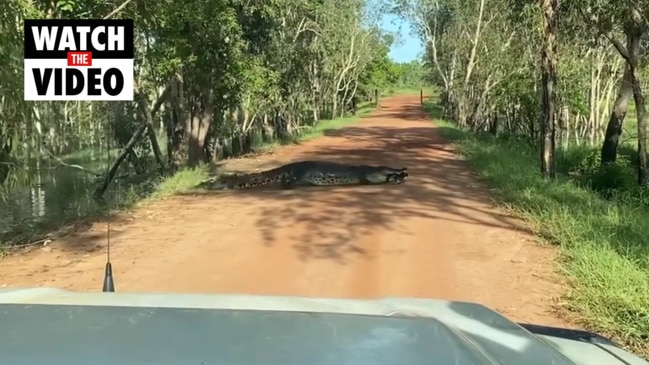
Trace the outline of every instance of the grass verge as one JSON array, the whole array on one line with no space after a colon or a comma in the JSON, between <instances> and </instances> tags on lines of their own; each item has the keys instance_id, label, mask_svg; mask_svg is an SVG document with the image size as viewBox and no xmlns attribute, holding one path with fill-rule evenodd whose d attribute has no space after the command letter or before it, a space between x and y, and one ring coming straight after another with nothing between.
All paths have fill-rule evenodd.
<instances>
[{"instance_id":1,"label":"grass verge","mask_svg":"<svg viewBox=\"0 0 649 365\"><path fill-rule=\"evenodd\" d=\"M381 92L381 96L405 95L409 95L420 94L421 91L425 95L429 95L433 94L435 90L429 87L411 87L409 88L406 87L402 88L387 89Z\"/></svg>"},{"instance_id":2,"label":"grass verge","mask_svg":"<svg viewBox=\"0 0 649 365\"><path fill-rule=\"evenodd\" d=\"M515 138L497 138L488 134L477 134L460 129L452 123L438 118L441 114L436 104L430 101L425 107L445 136L453 142L467 161L489 185L497 198L521 217L528 221L541 237L559 246L563 259L560 266L570 282L570 290L567 294L567 309L576 314L579 322L588 329L609 335L634 352L644 357L649 358L649 257L649 208L623 200L607 199L563 174L554 181L546 181L539 176L539 154L535 148ZM557 165L569 163L572 150L559 153ZM564 166L558 166L558 170L569 170Z\"/></svg>"},{"instance_id":3,"label":"grass verge","mask_svg":"<svg viewBox=\"0 0 649 365\"><path fill-rule=\"evenodd\" d=\"M362 117L370 113L374 108L372 103L362 103L358 109L356 115L348 117L329 120L321 120L315 127L305 128L299 133L289 138L283 139L261 144L252 148L255 153L264 153L269 151L282 145L292 144L313 139L322 136L326 131L331 130L339 129L359 120Z\"/></svg>"}]
</instances>

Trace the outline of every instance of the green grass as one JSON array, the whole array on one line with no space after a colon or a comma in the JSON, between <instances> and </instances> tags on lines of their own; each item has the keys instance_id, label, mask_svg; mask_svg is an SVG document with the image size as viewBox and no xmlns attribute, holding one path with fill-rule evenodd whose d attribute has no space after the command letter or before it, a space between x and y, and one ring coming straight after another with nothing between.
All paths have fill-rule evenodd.
<instances>
[{"instance_id":1,"label":"green grass","mask_svg":"<svg viewBox=\"0 0 649 365\"><path fill-rule=\"evenodd\" d=\"M260 144L252 147L255 153L263 153L278 147L278 146L292 144L313 139L322 136L326 131L331 130L339 129L359 120L359 119L374 110L373 103L367 102L359 105L356 115L348 117L329 120L324 120L320 121L313 127L304 128L301 132L296 134L292 137Z\"/></svg>"},{"instance_id":2,"label":"green grass","mask_svg":"<svg viewBox=\"0 0 649 365\"><path fill-rule=\"evenodd\" d=\"M208 178L211 172L211 169L209 165L201 165L194 168L186 168L179 171L175 174L169 177L162 179L156 184L155 188L150 195L146 197L145 201L154 201L172 195L190 190Z\"/></svg>"},{"instance_id":3,"label":"green grass","mask_svg":"<svg viewBox=\"0 0 649 365\"><path fill-rule=\"evenodd\" d=\"M405 95L418 94L423 90L425 96L429 96L434 92L432 88L428 87L405 87L401 88L388 89L381 92L381 96Z\"/></svg>"},{"instance_id":4,"label":"green grass","mask_svg":"<svg viewBox=\"0 0 649 365\"><path fill-rule=\"evenodd\" d=\"M503 204L528 221L540 236L559 247L562 259L560 265L570 284L566 309L574 313L584 327L613 337L634 351L646 357L649 353L649 286L649 207L635 199L614 198L608 199L565 175L561 175L554 181L546 181L540 177L539 154L534 147L516 138L499 138L486 134L475 134L458 128L453 124L437 118L436 123L447 137L454 142L467 161L486 181ZM559 171L570 170L569 164L580 151L569 151L559 154L557 161ZM436 118L440 115L438 106L430 102L424 105L429 113Z\"/></svg>"}]
</instances>

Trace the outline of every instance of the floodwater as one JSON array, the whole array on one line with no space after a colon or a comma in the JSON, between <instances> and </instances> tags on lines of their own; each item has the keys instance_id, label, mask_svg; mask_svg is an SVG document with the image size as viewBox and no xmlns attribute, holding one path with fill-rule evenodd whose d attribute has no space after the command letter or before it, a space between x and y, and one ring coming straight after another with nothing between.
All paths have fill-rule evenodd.
<instances>
[{"instance_id":1,"label":"floodwater","mask_svg":"<svg viewBox=\"0 0 649 365\"><path fill-rule=\"evenodd\" d=\"M0 241L11 240L17 237L27 237L40 227L55 227L62 224L67 220L90 215L106 210L108 205L99 203L92 196L99 180L91 171L100 175L110 167L108 156L100 151L91 151L79 157L69 157L64 159L66 164L81 166L89 171L84 171L77 168L62 165L55 160L34 163L31 167L31 171L22 173L17 179L19 183L0 196ZM107 201L112 201L121 191L114 188L107 193Z\"/></svg>"}]
</instances>

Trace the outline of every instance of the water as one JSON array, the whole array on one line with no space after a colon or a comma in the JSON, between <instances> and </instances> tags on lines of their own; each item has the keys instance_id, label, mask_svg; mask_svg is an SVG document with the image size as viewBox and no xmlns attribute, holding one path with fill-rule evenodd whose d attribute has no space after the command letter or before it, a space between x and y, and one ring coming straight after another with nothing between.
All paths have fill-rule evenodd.
<instances>
[{"instance_id":1,"label":"water","mask_svg":"<svg viewBox=\"0 0 649 365\"><path fill-rule=\"evenodd\" d=\"M108 205L97 202L92 196L99 182L94 174L67 166L61 166L56 160L42 163L34 163L30 176L20 180L29 180L29 184L12 188L0 201L0 243L6 240L25 239L48 228L55 228L71 220L104 212ZM79 165L93 172L103 174L108 168L108 157L104 151L102 157L100 153L90 153L85 156L65 158L65 163ZM120 194L106 192L106 197L114 197ZM113 189L115 184L110 184Z\"/></svg>"}]
</instances>

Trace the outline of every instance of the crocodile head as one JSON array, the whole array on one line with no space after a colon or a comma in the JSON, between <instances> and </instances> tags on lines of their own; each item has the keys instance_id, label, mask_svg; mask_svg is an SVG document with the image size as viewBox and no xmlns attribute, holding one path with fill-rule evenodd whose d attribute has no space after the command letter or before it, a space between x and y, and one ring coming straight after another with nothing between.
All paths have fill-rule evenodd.
<instances>
[{"instance_id":1,"label":"crocodile head","mask_svg":"<svg viewBox=\"0 0 649 365\"><path fill-rule=\"evenodd\" d=\"M387 166L375 166L375 172L368 174L367 178L370 182L375 183L390 183L399 184L403 182L409 176L407 168L394 168Z\"/></svg>"},{"instance_id":2,"label":"crocodile head","mask_svg":"<svg viewBox=\"0 0 649 365\"><path fill-rule=\"evenodd\" d=\"M392 182L396 184L400 184L401 183L409 176L408 169L404 167L402 168L396 169L388 167L383 167L384 169L384 173L386 173L388 177L387 180L388 182Z\"/></svg>"}]
</instances>

